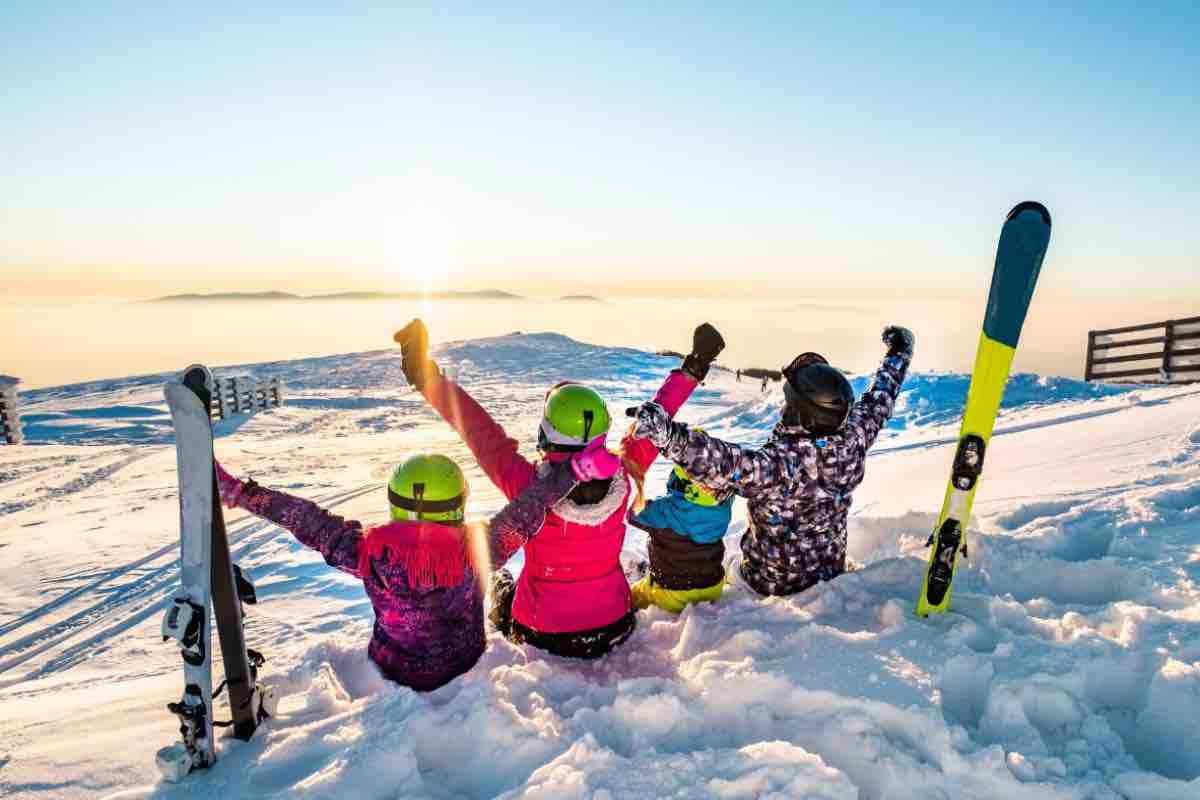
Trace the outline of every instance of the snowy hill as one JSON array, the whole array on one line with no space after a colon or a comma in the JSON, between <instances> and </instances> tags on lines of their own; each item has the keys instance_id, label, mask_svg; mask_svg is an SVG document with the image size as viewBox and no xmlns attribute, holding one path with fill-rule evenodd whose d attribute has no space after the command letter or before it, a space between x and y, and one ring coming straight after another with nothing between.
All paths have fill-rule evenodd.
<instances>
[{"instance_id":1,"label":"snowy hill","mask_svg":"<svg viewBox=\"0 0 1200 800\"><path fill-rule=\"evenodd\" d=\"M158 374L47 389L24 394L28 447L0 447L0 794L7 797L620 798L1197 798L1200 787L1200 388L1104 387L1022 374L1011 381L971 524L971 557L959 571L952 614L924 621L911 614L926 556L923 545L941 501L968 379L960 375L916 374L909 379L895 418L874 451L851 518L850 553L863 567L791 598L763 599L736 584L718 604L690 608L677 618L658 610L640 613L638 631L618 652L591 664L557 659L490 635L488 652L470 673L423 696L381 680L365 653L372 613L361 587L279 529L235 512L228 515L232 553L258 583L260 601L248 617L248 642L268 656L264 676L285 689L280 711L249 743L221 740L219 764L174 786L158 783L153 751L175 739L175 721L163 708L181 689L178 650L160 642L158 620L177 579L178 514L171 432ZM503 503L452 432L405 386L394 350L229 368L288 382L285 409L218 427L217 453L233 472L300 494L369 524L387 517L383 482L393 463L415 449L442 451L470 466L471 516L484 517ZM634 350L589 346L556 334L515 335L443 345L436 355L532 455L541 397L559 379L587 380L608 397L615 412L649 396L676 360ZM727 439L760 443L777 418L778 391L716 372L680 415ZM731 556L746 522L740 500L728 543ZM625 545L632 558L645 552L645 538L632 530ZM659 462L647 482L651 494L661 489L668 467Z\"/></svg>"}]
</instances>

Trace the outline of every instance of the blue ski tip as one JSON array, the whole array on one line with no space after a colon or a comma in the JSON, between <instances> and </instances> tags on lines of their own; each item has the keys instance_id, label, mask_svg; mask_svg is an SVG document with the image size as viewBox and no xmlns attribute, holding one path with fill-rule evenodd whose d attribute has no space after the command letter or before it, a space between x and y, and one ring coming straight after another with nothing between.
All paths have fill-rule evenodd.
<instances>
[{"instance_id":1,"label":"blue ski tip","mask_svg":"<svg viewBox=\"0 0 1200 800\"><path fill-rule=\"evenodd\" d=\"M982 331L988 338L1012 348L1016 347L1048 246L1051 230L1048 211L1040 203L1024 202L1013 208L1002 227L996 254L995 264Z\"/></svg>"},{"instance_id":2,"label":"blue ski tip","mask_svg":"<svg viewBox=\"0 0 1200 800\"><path fill-rule=\"evenodd\" d=\"M1049 212L1044 205L1035 201L1024 201L1013 207L1006 217L1006 221L1010 221L1024 211L1032 211L1040 214L1044 222L1047 226L1051 226L1051 217Z\"/></svg>"}]
</instances>

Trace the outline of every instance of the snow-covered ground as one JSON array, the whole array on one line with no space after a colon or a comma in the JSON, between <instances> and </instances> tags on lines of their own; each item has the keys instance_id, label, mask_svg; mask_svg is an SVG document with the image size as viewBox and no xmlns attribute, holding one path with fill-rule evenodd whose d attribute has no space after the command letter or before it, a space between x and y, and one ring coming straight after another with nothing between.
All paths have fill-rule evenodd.
<instances>
[{"instance_id":1,"label":"snow-covered ground","mask_svg":"<svg viewBox=\"0 0 1200 800\"><path fill-rule=\"evenodd\" d=\"M736 584L718 604L690 608L677 618L657 610L641 613L637 632L618 652L591 664L558 659L490 635L488 651L472 672L424 696L382 680L365 655L372 611L360 587L278 529L235 512L228 515L232 551L258 584L260 603L249 612L248 642L268 656L264 675L285 690L280 712L247 743L222 739L219 764L174 786L158 783L153 751L176 738L175 723L164 707L181 689L178 650L159 639L160 612L177 579L177 510L174 455L159 375L34 391L25 396L27 446L0 448L0 797L618 798L1198 798L1200 790L1200 387L1103 387L1021 374L1010 385L970 529L971 557L959 571L952 614L922 621L911 614L926 556L923 545L942 497L967 378L919 373L909 379L895 420L874 451L851 521L851 554L862 568L791 598L763 599ZM456 438L404 384L395 352L383 351L238 368L287 380L289 404L282 410L218 426L217 453L232 471L301 494L370 524L387 517L383 483L393 463L414 450L439 450L470 466L472 517L486 516L503 503ZM593 347L550 333L461 342L440 347L439 357L533 455L540 400L548 386L564 377L590 381L619 409L648 396L674 361L634 350ZM717 372L680 415L719 435L749 443L763 440L777 416L778 395ZM731 556L745 524L740 500L728 544ZM660 490L667 470L660 462L647 485ZM644 538L631 531L625 548L643 554Z\"/></svg>"}]
</instances>

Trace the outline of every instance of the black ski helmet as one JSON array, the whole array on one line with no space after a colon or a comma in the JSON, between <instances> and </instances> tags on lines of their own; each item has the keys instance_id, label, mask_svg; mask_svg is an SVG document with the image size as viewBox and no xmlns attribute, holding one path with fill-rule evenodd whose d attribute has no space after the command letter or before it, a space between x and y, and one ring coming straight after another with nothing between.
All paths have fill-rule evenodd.
<instances>
[{"instance_id":1,"label":"black ski helmet","mask_svg":"<svg viewBox=\"0 0 1200 800\"><path fill-rule=\"evenodd\" d=\"M830 366L825 358L815 353L803 353L783 370L785 403L783 418L784 424L801 426L809 432L820 435L832 434L839 430L845 422L854 401L854 394L850 383L840 371Z\"/></svg>"}]
</instances>

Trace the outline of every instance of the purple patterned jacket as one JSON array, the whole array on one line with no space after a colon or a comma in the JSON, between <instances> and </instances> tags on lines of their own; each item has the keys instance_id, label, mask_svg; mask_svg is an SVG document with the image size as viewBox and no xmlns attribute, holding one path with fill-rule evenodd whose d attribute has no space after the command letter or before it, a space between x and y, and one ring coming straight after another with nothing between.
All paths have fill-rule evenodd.
<instances>
[{"instance_id":1,"label":"purple patterned jacket","mask_svg":"<svg viewBox=\"0 0 1200 800\"><path fill-rule=\"evenodd\" d=\"M225 475L221 481L221 494L227 505L243 508L290 531L304 545L320 552L329 565L360 578L376 614L368 655L388 678L422 692L436 689L473 667L485 648L483 597L485 588L464 546L457 555L463 567L460 580L440 585L411 574L405 564L413 561L388 548L375 558L360 559L365 537L372 535L357 521L343 519L310 501ZM410 542L444 542L446 535L483 538L493 567L502 565L541 528L548 508L568 494L578 481L566 462L534 481L487 524L470 524L460 529L428 522L394 522L380 528L392 537L411 535Z\"/></svg>"}]
</instances>

